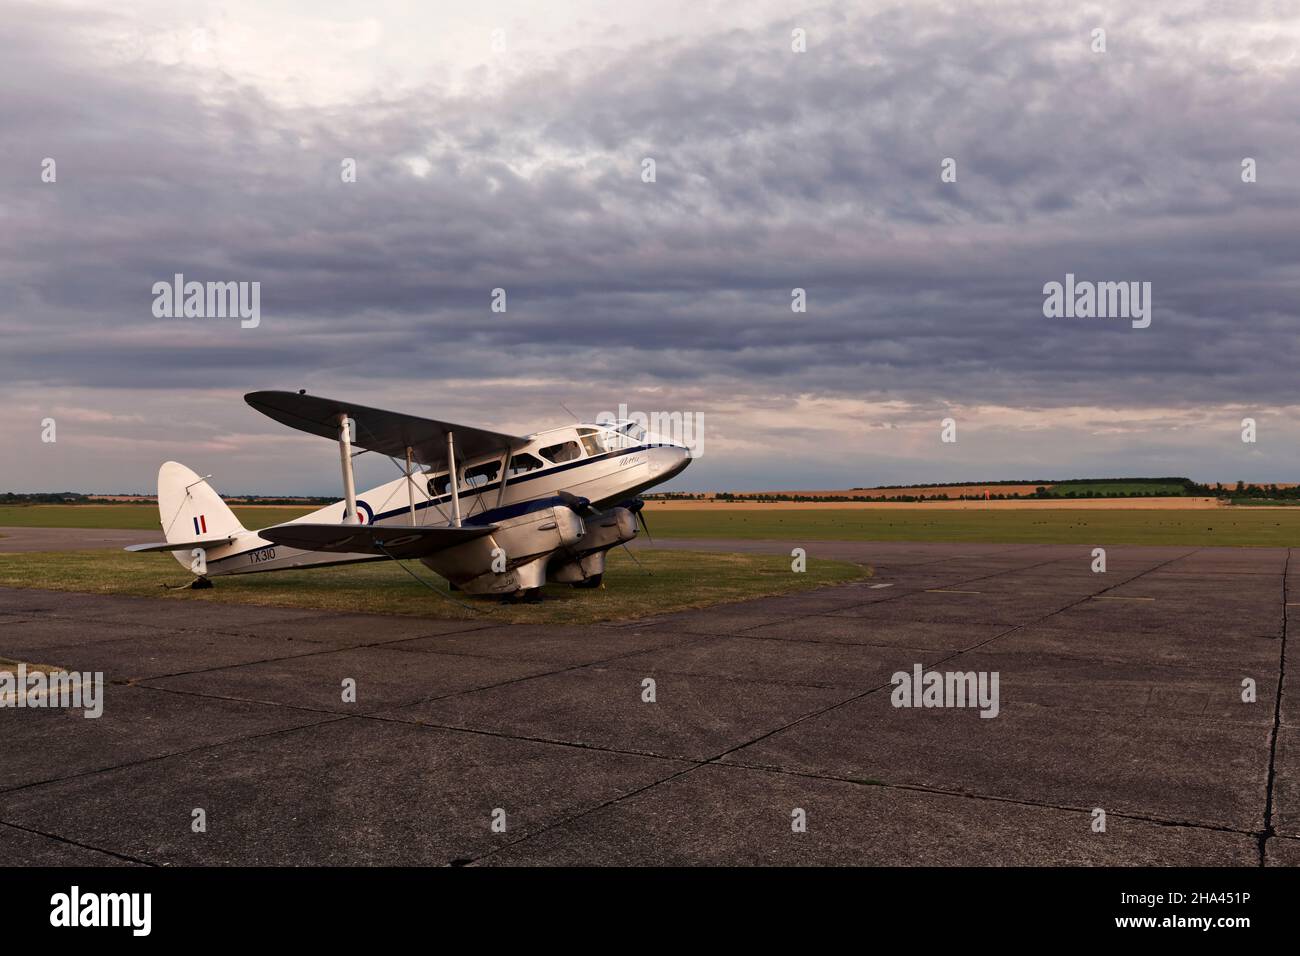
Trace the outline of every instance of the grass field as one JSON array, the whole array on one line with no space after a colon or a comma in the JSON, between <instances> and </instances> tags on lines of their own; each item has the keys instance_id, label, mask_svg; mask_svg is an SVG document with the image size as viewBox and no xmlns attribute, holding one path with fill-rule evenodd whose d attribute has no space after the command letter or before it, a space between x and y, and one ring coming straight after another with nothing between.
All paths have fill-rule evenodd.
<instances>
[{"instance_id":1,"label":"grass field","mask_svg":"<svg viewBox=\"0 0 1300 956\"><path fill-rule=\"evenodd\" d=\"M682 609L801 591L868 577L870 569L848 562L809 560L806 573L793 573L789 556L724 554L638 550L641 569L622 551L610 552L603 590L578 590L565 585L548 585L542 604L510 606L458 594L452 596L473 610L431 592L392 562L217 578L211 591L167 590L163 586L187 583L191 577L168 555L139 555L102 551L0 554L0 586L154 597L196 603L232 603L304 608L325 611L389 613L443 619L478 619L503 623L579 624L647 617ZM417 564L411 568L447 595L445 582Z\"/></svg>"},{"instance_id":2,"label":"grass field","mask_svg":"<svg viewBox=\"0 0 1300 956\"><path fill-rule=\"evenodd\" d=\"M836 509L816 510L775 506L731 512L725 510L675 511L647 510L653 534L681 538L777 539L794 543L817 540L937 541L954 542L1183 545L1300 546L1300 511L1251 509L1177 510L1164 509L928 511L923 507L904 510Z\"/></svg>"},{"instance_id":3,"label":"grass field","mask_svg":"<svg viewBox=\"0 0 1300 956\"><path fill-rule=\"evenodd\" d=\"M0 505L0 527L73 527L115 529L134 529L158 532L160 528L158 509L154 504L143 505ZM233 507L233 511L245 528L256 529L263 528L299 517L316 509L312 507L257 507L249 508Z\"/></svg>"},{"instance_id":4,"label":"grass field","mask_svg":"<svg viewBox=\"0 0 1300 956\"><path fill-rule=\"evenodd\" d=\"M1175 502L1161 498L1166 508L1144 508L1117 498L1116 507L1093 509L930 510L925 505L906 508L801 508L797 505L718 506L699 510L680 510L651 504L646 511L654 534L666 537L766 539L790 540L981 541L995 543L1030 543L1282 546L1300 546L1300 508L1280 510L1255 507L1190 510L1167 507ZM120 528L158 531L155 508L143 506L50 506L0 506L0 526ZM260 507L234 510L247 528L263 527L303 515L308 509Z\"/></svg>"}]
</instances>

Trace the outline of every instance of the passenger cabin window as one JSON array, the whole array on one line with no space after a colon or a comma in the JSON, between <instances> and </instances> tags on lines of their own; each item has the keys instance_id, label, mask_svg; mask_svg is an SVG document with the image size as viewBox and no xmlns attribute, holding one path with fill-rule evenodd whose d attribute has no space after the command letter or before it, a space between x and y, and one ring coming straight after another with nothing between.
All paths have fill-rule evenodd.
<instances>
[{"instance_id":1,"label":"passenger cabin window","mask_svg":"<svg viewBox=\"0 0 1300 956\"><path fill-rule=\"evenodd\" d=\"M448 474L444 473L436 476L428 480L427 487L428 495L432 498L440 497L448 493L450 485Z\"/></svg>"},{"instance_id":2,"label":"passenger cabin window","mask_svg":"<svg viewBox=\"0 0 1300 956\"><path fill-rule=\"evenodd\" d=\"M539 449L539 454L553 463L562 463L581 457L581 451L577 442L573 441L567 441L558 444Z\"/></svg>"},{"instance_id":3,"label":"passenger cabin window","mask_svg":"<svg viewBox=\"0 0 1300 956\"><path fill-rule=\"evenodd\" d=\"M508 473L508 479L543 467L543 463L535 457L526 453L519 453L511 457Z\"/></svg>"},{"instance_id":4,"label":"passenger cabin window","mask_svg":"<svg viewBox=\"0 0 1300 956\"><path fill-rule=\"evenodd\" d=\"M497 478L500 468L500 462L494 461L466 469L462 483L462 488L474 489L490 483Z\"/></svg>"}]
</instances>

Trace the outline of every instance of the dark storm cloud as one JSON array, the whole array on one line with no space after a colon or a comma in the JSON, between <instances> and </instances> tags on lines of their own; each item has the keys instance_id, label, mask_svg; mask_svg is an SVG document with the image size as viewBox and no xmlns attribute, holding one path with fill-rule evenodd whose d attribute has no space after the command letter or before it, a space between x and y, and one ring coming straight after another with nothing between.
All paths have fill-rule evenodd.
<instances>
[{"instance_id":1,"label":"dark storm cloud","mask_svg":"<svg viewBox=\"0 0 1300 956\"><path fill-rule=\"evenodd\" d=\"M754 29L727 28L618 50L576 49L492 93L451 94L432 88L333 107L285 107L233 79L138 60L111 61L86 46L84 17L29 9L0 23L2 279L0 376L7 382L123 389L235 388L292 385L327 372L338 380L588 376L606 389L625 384L692 386L698 395L816 395L1041 408L1062 405L1142 407L1287 400L1300 352L1295 333L1300 91L1293 66L1266 66L1252 57L1277 45L1188 40L1220 8L1192 3L1162 26L1111 14L1105 55L1087 48L1094 19L1062 4L812 12ZM1081 279L1151 281L1155 321L1139 332L1124 322L1043 319L1041 286L1072 271ZM263 327L242 331L234 321L153 319L150 286L179 272L190 279L261 281ZM1265 3L1236 5L1229 15L1239 25L1277 12ZM808 27L809 53L789 52L790 23ZM58 185L38 182L41 157L58 159ZM507 289L509 313L488 313L490 289ZM1240 182L1241 157L1259 160L1259 183ZM808 289L809 313L791 314L790 289ZM359 183L340 183L341 158L358 159ZM658 183L640 182L641 157L657 159ZM958 183L940 184L939 162L957 159Z\"/></svg>"}]
</instances>

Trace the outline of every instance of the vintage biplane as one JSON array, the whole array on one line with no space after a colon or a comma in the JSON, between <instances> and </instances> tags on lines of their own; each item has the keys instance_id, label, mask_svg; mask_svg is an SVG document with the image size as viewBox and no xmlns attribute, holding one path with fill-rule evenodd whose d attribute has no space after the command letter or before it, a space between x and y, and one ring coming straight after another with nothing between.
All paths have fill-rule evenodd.
<instances>
[{"instance_id":1,"label":"vintage biplane","mask_svg":"<svg viewBox=\"0 0 1300 956\"><path fill-rule=\"evenodd\" d=\"M640 493L679 474L691 461L687 447L649 433L634 419L577 424L519 436L398 413L299 392L259 391L244 396L250 406L284 425L338 442L344 499L293 521L258 530L246 530L205 478L173 460L160 466L157 497L165 542L130 546L132 552L169 552L195 575L194 587L209 587L216 576L384 560L417 560L467 594L534 598L548 580L589 588L600 585L608 550L636 538L641 507ZM359 494L355 491L353 457L368 451L399 461L400 478Z\"/></svg>"}]
</instances>

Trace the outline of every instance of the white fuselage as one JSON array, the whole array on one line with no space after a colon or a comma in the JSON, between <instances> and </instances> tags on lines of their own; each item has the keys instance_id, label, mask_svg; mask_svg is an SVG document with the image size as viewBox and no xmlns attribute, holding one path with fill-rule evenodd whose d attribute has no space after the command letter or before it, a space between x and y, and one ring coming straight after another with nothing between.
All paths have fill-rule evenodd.
<instances>
[{"instance_id":1,"label":"white fuselage","mask_svg":"<svg viewBox=\"0 0 1300 956\"><path fill-rule=\"evenodd\" d=\"M457 462L459 508L462 525L508 525L536 510L554 506L561 491L587 500L598 511L623 502L679 473L690 461L688 450L680 445L653 439L617 424L582 424L552 429L529 436L530 444L507 457L504 453ZM417 471L357 494L357 519L362 525L442 527L454 524L453 502L447 474ZM370 555L304 551L275 544L250 531L241 532L231 544L211 549L207 555L207 575L214 576L386 559ZM344 500L306 515L290 523L339 524L346 518Z\"/></svg>"}]
</instances>

